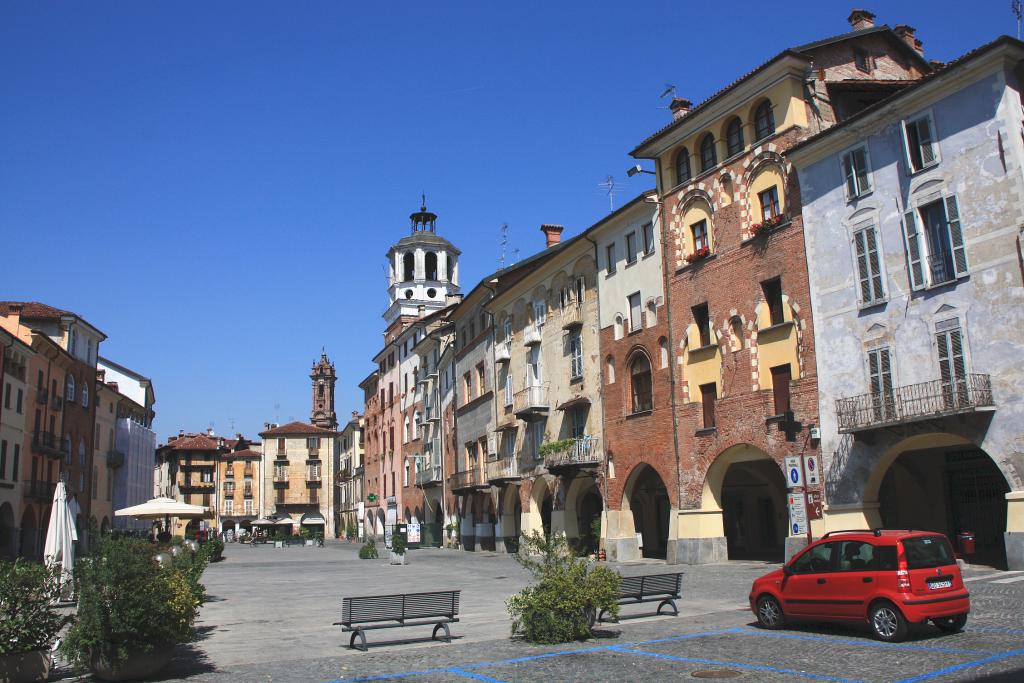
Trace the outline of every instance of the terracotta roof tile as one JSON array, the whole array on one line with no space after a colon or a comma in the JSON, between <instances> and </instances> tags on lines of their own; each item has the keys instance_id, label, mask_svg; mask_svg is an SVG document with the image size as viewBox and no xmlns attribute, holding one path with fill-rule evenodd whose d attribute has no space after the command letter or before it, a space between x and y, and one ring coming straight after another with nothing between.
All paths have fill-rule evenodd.
<instances>
[{"instance_id":1,"label":"terracotta roof tile","mask_svg":"<svg viewBox=\"0 0 1024 683\"><path fill-rule=\"evenodd\" d=\"M263 453L250 449L243 449L245 450L235 451L229 453L225 453L223 457L226 459L241 458L261 458Z\"/></svg>"},{"instance_id":2,"label":"terracotta roof tile","mask_svg":"<svg viewBox=\"0 0 1024 683\"><path fill-rule=\"evenodd\" d=\"M29 319L57 319L63 316L72 315L77 315L72 312L60 309L38 302L0 301L0 314L9 315L14 307L21 306L21 317Z\"/></svg>"},{"instance_id":3,"label":"terracotta roof tile","mask_svg":"<svg viewBox=\"0 0 1024 683\"><path fill-rule=\"evenodd\" d=\"M299 435L308 434L312 435L319 434L337 434L334 431L315 426L311 424L298 421L294 421L263 432L258 433L261 437L274 436Z\"/></svg>"},{"instance_id":4,"label":"terracotta roof tile","mask_svg":"<svg viewBox=\"0 0 1024 683\"><path fill-rule=\"evenodd\" d=\"M220 446L219 439L203 435L186 435L166 444L165 448L173 450L217 450Z\"/></svg>"}]
</instances>

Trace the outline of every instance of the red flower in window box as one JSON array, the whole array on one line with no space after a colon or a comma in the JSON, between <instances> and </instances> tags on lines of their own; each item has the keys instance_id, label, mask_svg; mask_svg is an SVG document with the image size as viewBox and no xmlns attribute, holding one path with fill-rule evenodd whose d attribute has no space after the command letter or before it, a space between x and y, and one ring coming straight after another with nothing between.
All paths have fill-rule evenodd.
<instances>
[{"instance_id":1,"label":"red flower in window box","mask_svg":"<svg viewBox=\"0 0 1024 683\"><path fill-rule=\"evenodd\" d=\"M708 257L711 253L709 247L701 247L685 257L685 260L689 263L693 263Z\"/></svg>"},{"instance_id":2,"label":"red flower in window box","mask_svg":"<svg viewBox=\"0 0 1024 683\"><path fill-rule=\"evenodd\" d=\"M784 216L780 214L773 217L766 219L762 222L751 225L750 230L752 236L756 236L767 233L779 225L784 222Z\"/></svg>"}]
</instances>

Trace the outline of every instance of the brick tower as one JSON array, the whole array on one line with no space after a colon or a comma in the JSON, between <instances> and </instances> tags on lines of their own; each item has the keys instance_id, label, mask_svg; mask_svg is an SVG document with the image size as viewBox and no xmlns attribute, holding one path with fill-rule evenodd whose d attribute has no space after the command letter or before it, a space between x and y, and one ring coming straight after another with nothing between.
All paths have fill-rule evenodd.
<instances>
[{"instance_id":1,"label":"brick tower","mask_svg":"<svg viewBox=\"0 0 1024 683\"><path fill-rule=\"evenodd\" d=\"M318 427L335 430L338 425L334 405L336 376L334 364L330 362L324 351L319 360L313 367L310 377L312 381L312 404L311 423Z\"/></svg>"}]
</instances>

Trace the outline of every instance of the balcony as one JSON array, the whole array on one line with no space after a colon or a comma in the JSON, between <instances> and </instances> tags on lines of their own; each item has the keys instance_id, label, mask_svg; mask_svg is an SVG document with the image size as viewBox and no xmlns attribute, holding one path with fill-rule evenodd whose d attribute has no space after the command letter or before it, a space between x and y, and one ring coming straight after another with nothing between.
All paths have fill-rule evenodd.
<instances>
[{"instance_id":1,"label":"balcony","mask_svg":"<svg viewBox=\"0 0 1024 683\"><path fill-rule=\"evenodd\" d=\"M273 475L273 482L275 486L287 486L289 479L288 472L287 471L283 472L278 472Z\"/></svg>"},{"instance_id":2,"label":"balcony","mask_svg":"<svg viewBox=\"0 0 1024 683\"><path fill-rule=\"evenodd\" d=\"M339 483L343 483L351 480L353 475L351 470L347 466L339 470L336 476Z\"/></svg>"},{"instance_id":3,"label":"balcony","mask_svg":"<svg viewBox=\"0 0 1024 683\"><path fill-rule=\"evenodd\" d=\"M474 466L472 469L456 472L449 477L449 487L455 492L484 488L489 488L490 484L484 480L479 468Z\"/></svg>"},{"instance_id":4,"label":"balcony","mask_svg":"<svg viewBox=\"0 0 1024 683\"><path fill-rule=\"evenodd\" d=\"M53 395L51 399L51 408L54 410L59 411L63 410L63 398L57 395Z\"/></svg>"},{"instance_id":5,"label":"balcony","mask_svg":"<svg viewBox=\"0 0 1024 683\"><path fill-rule=\"evenodd\" d=\"M45 405L48 403L49 398L49 394L48 390L44 389L38 389L36 395L36 401L38 404Z\"/></svg>"},{"instance_id":6,"label":"balcony","mask_svg":"<svg viewBox=\"0 0 1024 683\"><path fill-rule=\"evenodd\" d=\"M989 375L971 374L959 382L951 383L939 380L898 387L887 393L870 393L852 397L837 399L836 406L840 433L851 433L975 412L980 408L992 408L994 404Z\"/></svg>"},{"instance_id":7,"label":"balcony","mask_svg":"<svg viewBox=\"0 0 1024 683\"><path fill-rule=\"evenodd\" d=\"M57 439L55 433L38 431L33 434L32 446L35 450L43 454L60 457L63 453L62 445Z\"/></svg>"},{"instance_id":8,"label":"balcony","mask_svg":"<svg viewBox=\"0 0 1024 683\"><path fill-rule=\"evenodd\" d=\"M48 482L36 480L23 481L23 496L27 499L42 501L47 502L53 500L56 486L56 482Z\"/></svg>"},{"instance_id":9,"label":"balcony","mask_svg":"<svg viewBox=\"0 0 1024 683\"><path fill-rule=\"evenodd\" d=\"M523 338L524 344L527 346L532 346L541 343L542 339L541 330L541 326L535 324L531 324L524 327Z\"/></svg>"},{"instance_id":10,"label":"balcony","mask_svg":"<svg viewBox=\"0 0 1024 683\"><path fill-rule=\"evenodd\" d=\"M440 486L442 482L442 469L440 465L431 464L416 472L416 485L420 487L436 486Z\"/></svg>"},{"instance_id":11,"label":"balcony","mask_svg":"<svg viewBox=\"0 0 1024 683\"><path fill-rule=\"evenodd\" d=\"M320 473L309 473L307 472L305 480L307 487L320 487L322 484L322 478Z\"/></svg>"},{"instance_id":12,"label":"balcony","mask_svg":"<svg viewBox=\"0 0 1024 683\"><path fill-rule=\"evenodd\" d=\"M212 491L215 487L214 481L190 480L187 479L179 485L180 491Z\"/></svg>"},{"instance_id":13,"label":"balcony","mask_svg":"<svg viewBox=\"0 0 1024 683\"><path fill-rule=\"evenodd\" d=\"M518 460L515 456L492 461L487 463L486 468L487 480L492 483L497 484L509 481L514 481L522 479Z\"/></svg>"},{"instance_id":14,"label":"balcony","mask_svg":"<svg viewBox=\"0 0 1024 683\"><path fill-rule=\"evenodd\" d=\"M309 447L308 450L308 459L319 459L319 447Z\"/></svg>"},{"instance_id":15,"label":"balcony","mask_svg":"<svg viewBox=\"0 0 1024 683\"><path fill-rule=\"evenodd\" d=\"M118 468L124 465L125 461L125 453L116 449L107 450L106 457L107 466L113 468Z\"/></svg>"},{"instance_id":16,"label":"balcony","mask_svg":"<svg viewBox=\"0 0 1024 683\"><path fill-rule=\"evenodd\" d=\"M251 486L247 486L243 488L245 489L243 494L245 498L252 498L253 496L253 487Z\"/></svg>"},{"instance_id":17,"label":"balcony","mask_svg":"<svg viewBox=\"0 0 1024 683\"><path fill-rule=\"evenodd\" d=\"M494 351L495 362L509 362L511 357L511 344L508 340L495 344Z\"/></svg>"},{"instance_id":18,"label":"balcony","mask_svg":"<svg viewBox=\"0 0 1024 683\"><path fill-rule=\"evenodd\" d=\"M223 489L223 495L226 497L233 497L235 493L235 486L225 486Z\"/></svg>"},{"instance_id":19,"label":"balcony","mask_svg":"<svg viewBox=\"0 0 1024 683\"><path fill-rule=\"evenodd\" d=\"M423 420L426 422L440 422L440 411L439 407L433 404L427 404L424 409Z\"/></svg>"},{"instance_id":20,"label":"balcony","mask_svg":"<svg viewBox=\"0 0 1024 683\"><path fill-rule=\"evenodd\" d=\"M545 465L550 472L576 467L591 467L599 465L604 457L599 445L599 438L588 435L577 437L555 442L550 442L541 446L542 455Z\"/></svg>"},{"instance_id":21,"label":"balcony","mask_svg":"<svg viewBox=\"0 0 1024 683\"><path fill-rule=\"evenodd\" d=\"M550 412L547 400L548 392L548 384L528 386L514 394L514 412L517 417L526 421L545 416Z\"/></svg>"},{"instance_id":22,"label":"balcony","mask_svg":"<svg viewBox=\"0 0 1024 683\"><path fill-rule=\"evenodd\" d=\"M582 306L578 304L570 304L561 310L561 328L567 330L582 327L583 323L583 315Z\"/></svg>"}]
</instances>

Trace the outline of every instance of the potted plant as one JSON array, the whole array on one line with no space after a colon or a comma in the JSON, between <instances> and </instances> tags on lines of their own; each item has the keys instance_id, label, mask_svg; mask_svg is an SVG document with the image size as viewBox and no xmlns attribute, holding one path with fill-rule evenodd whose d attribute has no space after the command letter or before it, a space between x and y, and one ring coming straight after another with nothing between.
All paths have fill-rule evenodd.
<instances>
[{"instance_id":1,"label":"potted plant","mask_svg":"<svg viewBox=\"0 0 1024 683\"><path fill-rule=\"evenodd\" d=\"M27 683L47 680L52 662L50 652L58 634L69 619L56 611L53 606L59 600L61 593L60 569L18 559L14 562L0 562L0 680L12 683Z\"/></svg>"},{"instance_id":2,"label":"potted plant","mask_svg":"<svg viewBox=\"0 0 1024 683\"><path fill-rule=\"evenodd\" d=\"M709 248L705 246L697 249L685 257L686 261L691 264L704 259L708 257L711 253Z\"/></svg>"},{"instance_id":3,"label":"potted plant","mask_svg":"<svg viewBox=\"0 0 1024 683\"><path fill-rule=\"evenodd\" d=\"M205 544L203 549L206 549L210 559L210 561L215 562L219 561L223 559L223 553L225 546L224 542L218 538L213 538Z\"/></svg>"},{"instance_id":4,"label":"potted plant","mask_svg":"<svg viewBox=\"0 0 1024 683\"><path fill-rule=\"evenodd\" d=\"M390 564L395 565L406 565L406 540L404 536L398 533L394 533L391 537L392 541L390 559Z\"/></svg>"},{"instance_id":5,"label":"potted plant","mask_svg":"<svg viewBox=\"0 0 1024 683\"><path fill-rule=\"evenodd\" d=\"M751 235L755 237L769 232L776 227L783 223L784 219L783 215L780 214L766 219L762 222L751 225L750 230Z\"/></svg>"},{"instance_id":6,"label":"potted plant","mask_svg":"<svg viewBox=\"0 0 1024 683\"><path fill-rule=\"evenodd\" d=\"M358 554L360 559L378 559L378 554L374 540L371 538L361 547Z\"/></svg>"},{"instance_id":7,"label":"potted plant","mask_svg":"<svg viewBox=\"0 0 1024 683\"><path fill-rule=\"evenodd\" d=\"M95 677L104 680L149 679L170 661L175 644L190 641L193 636L192 624L198 613L203 588L198 579L207 559L205 554L186 554L175 557L170 568L153 561L151 549L144 541L127 537L108 536L96 540L93 553L77 564L79 604L75 620L59 650L71 662L89 669Z\"/></svg>"}]
</instances>

